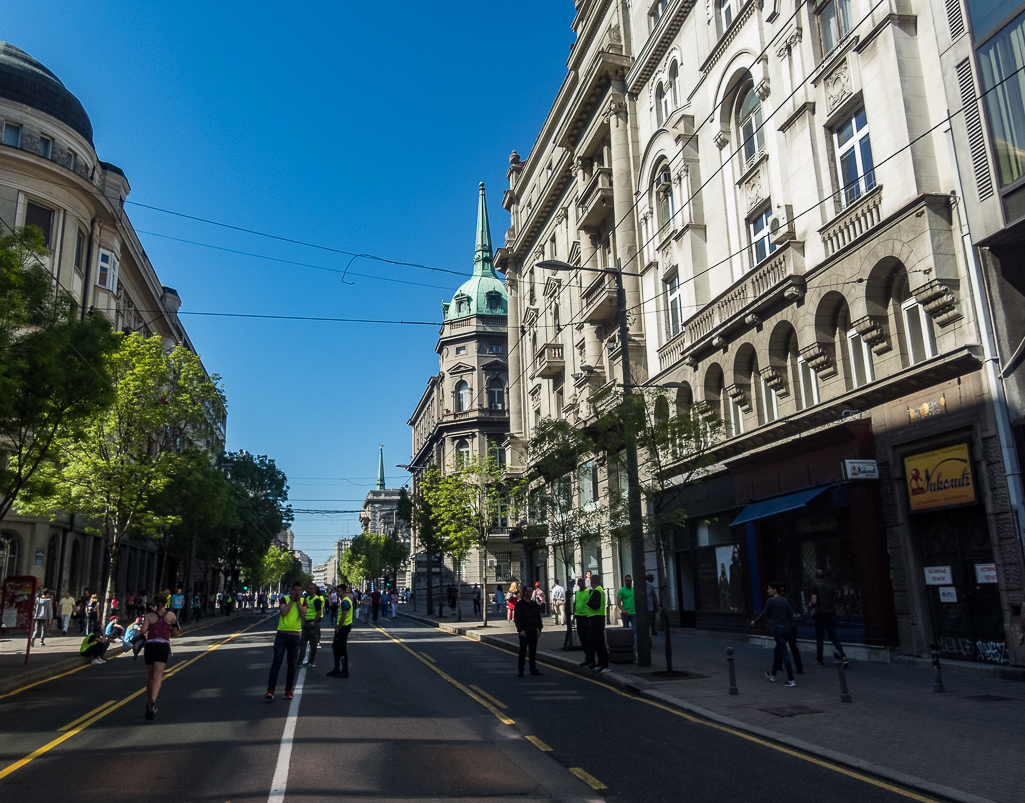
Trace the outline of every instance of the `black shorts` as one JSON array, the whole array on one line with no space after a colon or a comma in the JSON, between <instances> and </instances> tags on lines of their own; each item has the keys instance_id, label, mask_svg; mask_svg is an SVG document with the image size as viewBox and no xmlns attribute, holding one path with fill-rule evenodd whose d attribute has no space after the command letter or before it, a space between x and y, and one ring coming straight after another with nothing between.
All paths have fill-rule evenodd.
<instances>
[{"instance_id":1,"label":"black shorts","mask_svg":"<svg viewBox=\"0 0 1025 803\"><path fill-rule=\"evenodd\" d=\"M162 642L147 642L144 647L144 660L146 665L151 665L158 662L166 664L171 656L171 644Z\"/></svg>"}]
</instances>

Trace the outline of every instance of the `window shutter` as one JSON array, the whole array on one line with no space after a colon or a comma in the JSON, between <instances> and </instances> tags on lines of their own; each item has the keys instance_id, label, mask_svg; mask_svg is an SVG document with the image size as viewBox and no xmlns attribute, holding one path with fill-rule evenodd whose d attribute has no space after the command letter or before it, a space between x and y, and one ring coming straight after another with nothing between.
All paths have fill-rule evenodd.
<instances>
[{"instance_id":1,"label":"window shutter","mask_svg":"<svg viewBox=\"0 0 1025 803\"><path fill-rule=\"evenodd\" d=\"M986 200L994 195L993 182L987 156L984 132L970 63L967 59L956 67L957 76L962 100L962 108L967 131L971 159L980 200Z\"/></svg>"},{"instance_id":2,"label":"window shutter","mask_svg":"<svg viewBox=\"0 0 1025 803\"><path fill-rule=\"evenodd\" d=\"M946 8L951 39L955 40L965 33L964 19L962 10L960 0L946 0Z\"/></svg>"}]
</instances>

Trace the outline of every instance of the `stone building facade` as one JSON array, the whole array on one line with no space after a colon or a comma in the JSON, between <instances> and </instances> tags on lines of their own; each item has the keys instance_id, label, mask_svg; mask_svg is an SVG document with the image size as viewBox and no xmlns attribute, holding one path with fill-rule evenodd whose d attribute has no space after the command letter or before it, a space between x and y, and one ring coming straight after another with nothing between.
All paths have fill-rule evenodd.
<instances>
[{"instance_id":1,"label":"stone building facade","mask_svg":"<svg viewBox=\"0 0 1025 803\"><path fill-rule=\"evenodd\" d=\"M766 581L782 580L805 613L817 568L834 578L843 638L864 656L925 655L934 640L948 658L1019 664L1016 614L1021 603L1020 477L1008 471L999 382L988 368L990 325L977 300L987 297L966 238L963 191L944 122L950 110L943 81L947 33L934 24L943 3L835 1L815 4L722 0L639 3L579 0L567 76L527 160L513 155L505 204L513 221L499 262L507 272L511 323L510 393L513 463L524 464L523 447L541 416L559 416L586 426L591 393L621 379L613 270L621 269L626 290L633 381L673 388L678 413L704 401L723 419L727 434L714 448L717 464L702 482L677 489L689 523L675 528L662 591L675 619L685 626L741 631L763 602ZM594 561L618 585L627 558L621 545L606 536ZM536 264L552 258L580 269L543 272ZM611 472L598 465L596 486L607 489ZM590 569L580 548L575 571ZM563 361L548 365L556 347Z\"/></svg>"},{"instance_id":2,"label":"stone building facade","mask_svg":"<svg viewBox=\"0 0 1025 803\"><path fill-rule=\"evenodd\" d=\"M26 225L37 225L43 232L49 250L43 261L57 283L72 294L83 315L95 310L109 317L117 329L161 336L169 346L180 343L193 347L176 313L182 303L175 289L162 285L125 212L124 203L130 191L128 179L117 166L99 159L94 149L92 123L80 102L46 67L13 45L0 42L0 228L5 234ZM47 587L78 593L83 586L98 589L106 577L108 562L104 539L84 532L82 518L63 516L53 521L11 514L0 525L0 576L35 573ZM157 565L157 548L151 541L128 541L122 557L119 587L127 590L152 589ZM218 422L222 444L225 421Z\"/></svg>"}]
</instances>

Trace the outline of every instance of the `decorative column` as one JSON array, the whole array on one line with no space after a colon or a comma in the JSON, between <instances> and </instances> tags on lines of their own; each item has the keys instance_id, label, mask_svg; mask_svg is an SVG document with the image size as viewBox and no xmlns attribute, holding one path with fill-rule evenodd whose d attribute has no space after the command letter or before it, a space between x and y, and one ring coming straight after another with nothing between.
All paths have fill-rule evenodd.
<instances>
[{"instance_id":1,"label":"decorative column","mask_svg":"<svg viewBox=\"0 0 1025 803\"><path fill-rule=\"evenodd\" d=\"M521 372L521 350L525 344L522 338L522 323L520 306L520 284L519 267L510 260L506 268L506 286L508 297L508 342L513 345L508 354L509 379L508 386L509 425L511 433L520 437L524 433L522 396L525 385Z\"/></svg>"},{"instance_id":2,"label":"decorative column","mask_svg":"<svg viewBox=\"0 0 1025 803\"><path fill-rule=\"evenodd\" d=\"M621 91L612 91L605 113L610 129L616 256L624 272L636 274L641 271L635 257L637 250L636 228L633 208L634 194L627 99ZM629 336L635 337L641 334L640 285L638 276L625 275L623 279L628 313ZM617 80L616 85L622 84Z\"/></svg>"}]
</instances>

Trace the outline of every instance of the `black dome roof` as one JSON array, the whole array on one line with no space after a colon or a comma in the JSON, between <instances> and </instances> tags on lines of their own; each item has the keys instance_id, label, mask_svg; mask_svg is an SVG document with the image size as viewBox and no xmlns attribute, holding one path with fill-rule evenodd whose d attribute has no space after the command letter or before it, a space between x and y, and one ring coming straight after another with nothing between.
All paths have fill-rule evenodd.
<instances>
[{"instance_id":1,"label":"black dome roof","mask_svg":"<svg viewBox=\"0 0 1025 803\"><path fill-rule=\"evenodd\" d=\"M49 69L20 49L6 42L0 42L0 97L34 108L64 123L93 144L93 129L88 115L80 102Z\"/></svg>"}]
</instances>

